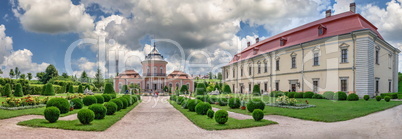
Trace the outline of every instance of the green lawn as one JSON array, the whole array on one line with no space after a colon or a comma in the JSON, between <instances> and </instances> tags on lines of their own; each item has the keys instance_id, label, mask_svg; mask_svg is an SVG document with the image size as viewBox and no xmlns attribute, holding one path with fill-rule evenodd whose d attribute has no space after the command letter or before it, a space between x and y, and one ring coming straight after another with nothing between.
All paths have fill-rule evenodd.
<instances>
[{"instance_id":1,"label":"green lawn","mask_svg":"<svg viewBox=\"0 0 402 139\"><path fill-rule=\"evenodd\" d=\"M171 101L171 104L197 126L204 129L209 130L217 130L234 129L247 128L252 127L263 126L273 124L278 124L275 122L267 120L255 121L252 119L240 120L232 118L229 117L229 118L227 123L222 125L215 122L215 120L209 118L205 115L199 115L194 112L190 112L188 109L184 109L174 101Z\"/></svg>"},{"instance_id":2,"label":"green lawn","mask_svg":"<svg viewBox=\"0 0 402 139\"><path fill-rule=\"evenodd\" d=\"M352 119L363 116L397 106L402 104L402 101L396 101L386 102L382 99L379 103L375 99L371 99L368 101L361 99L358 101L336 101L321 99L298 99L299 101L304 102L307 100L309 101L309 104L316 105L316 108L310 108L297 110L297 109L282 108L266 106L263 112L267 115L279 115L297 118L302 119L315 121L332 122L343 121ZM214 107L234 112L239 113L251 115L251 113L246 110L236 109L232 109L227 106L211 105ZM263 100L269 100L269 97L265 96Z\"/></svg>"},{"instance_id":3,"label":"green lawn","mask_svg":"<svg viewBox=\"0 0 402 139\"><path fill-rule=\"evenodd\" d=\"M47 120L43 119L34 119L26 121L19 122L18 125L28 126L33 127L44 127L51 128L64 129L71 130L92 131L103 131L107 129L122 118L129 112L139 104L141 102L138 102L128 107L117 112L113 115L107 115L104 119L92 121L90 125L82 125L77 118L77 120L71 120L67 121L63 120L59 120L55 123L49 123Z\"/></svg>"}]
</instances>

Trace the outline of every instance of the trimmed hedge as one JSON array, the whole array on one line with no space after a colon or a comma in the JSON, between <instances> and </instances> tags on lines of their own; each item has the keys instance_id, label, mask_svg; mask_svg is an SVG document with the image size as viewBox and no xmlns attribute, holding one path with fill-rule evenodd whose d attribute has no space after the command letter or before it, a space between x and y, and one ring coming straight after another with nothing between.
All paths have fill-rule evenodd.
<instances>
[{"instance_id":1,"label":"trimmed hedge","mask_svg":"<svg viewBox=\"0 0 402 139\"><path fill-rule=\"evenodd\" d=\"M323 96L325 99L332 100L334 95L334 92L330 91L326 91L328 92L324 92Z\"/></svg>"},{"instance_id":2,"label":"trimmed hedge","mask_svg":"<svg viewBox=\"0 0 402 139\"><path fill-rule=\"evenodd\" d=\"M368 101L370 97L369 95L364 95L364 100Z\"/></svg>"},{"instance_id":3,"label":"trimmed hedge","mask_svg":"<svg viewBox=\"0 0 402 139\"><path fill-rule=\"evenodd\" d=\"M70 108L70 104L67 99L61 98L54 98L50 99L46 104L47 109L49 107L53 107L51 106L57 107L60 111L61 114L68 113Z\"/></svg>"},{"instance_id":4,"label":"trimmed hedge","mask_svg":"<svg viewBox=\"0 0 402 139\"><path fill-rule=\"evenodd\" d=\"M334 100L346 100L347 98L347 94L344 92L340 91L336 93L335 93L333 97Z\"/></svg>"},{"instance_id":5,"label":"trimmed hedge","mask_svg":"<svg viewBox=\"0 0 402 139\"><path fill-rule=\"evenodd\" d=\"M94 96L87 96L83 98L83 102L85 106L90 106L90 105L98 103L97 102L97 98Z\"/></svg>"},{"instance_id":6,"label":"trimmed hedge","mask_svg":"<svg viewBox=\"0 0 402 139\"><path fill-rule=\"evenodd\" d=\"M100 95L96 95L93 97L95 97L97 101L95 101L99 104L103 104L104 102L104 97Z\"/></svg>"},{"instance_id":7,"label":"trimmed hedge","mask_svg":"<svg viewBox=\"0 0 402 139\"><path fill-rule=\"evenodd\" d=\"M264 110L265 106L265 105L261 99L254 99L250 100L247 104L247 109L249 112L253 112L255 109L259 109Z\"/></svg>"},{"instance_id":8,"label":"trimmed hedge","mask_svg":"<svg viewBox=\"0 0 402 139\"><path fill-rule=\"evenodd\" d=\"M238 98L230 98L228 104L230 108L234 109L239 108L241 104L241 100Z\"/></svg>"},{"instance_id":9,"label":"trimmed hedge","mask_svg":"<svg viewBox=\"0 0 402 139\"><path fill-rule=\"evenodd\" d=\"M385 96L384 99L387 103L388 102L391 100L391 97L389 96Z\"/></svg>"},{"instance_id":10,"label":"trimmed hedge","mask_svg":"<svg viewBox=\"0 0 402 139\"><path fill-rule=\"evenodd\" d=\"M84 105L81 99L77 98L75 98L71 100L70 103L72 102L74 105L74 109L81 109L83 106Z\"/></svg>"},{"instance_id":11,"label":"trimmed hedge","mask_svg":"<svg viewBox=\"0 0 402 139\"><path fill-rule=\"evenodd\" d=\"M209 96L207 95L198 95L197 94L196 99L198 99L204 102L208 102L209 98Z\"/></svg>"},{"instance_id":12,"label":"trimmed hedge","mask_svg":"<svg viewBox=\"0 0 402 139\"><path fill-rule=\"evenodd\" d=\"M270 93L270 97L277 97L282 96L285 94L281 91L273 91Z\"/></svg>"},{"instance_id":13,"label":"trimmed hedge","mask_svg":"<svg viewBox=\"0 0 402 139\"><path fill-rule=\"evenodd\" d=\"M119 99L113 99L109 101L112 102L116 104L117 106L117 111L120 111L121 110L123 106L123 102Z\"/></svg>"},{"instance_id":14,"label":"trimmed hedge","mask_svg":"<svg viewBox=\"0 0 402 139\"><path fill-rule=\"evenodd\" d=\"M216 122L219 124L225 124L228 120L228 112L224 110L218 110L217 112L216 110L215 116L215 118L214 116Z\"/></svg>"},{"instance_id":15,"label":"trimmed hedge","mask_svg":"<svg viewBox=\"0 0 402 139\"><path fill-rule=\"evenodd\" d=\"M323 99L324 97L320 94L315 94L311 97L314 99Z\"/></svg>"},{"instance_id":16,"label":"trimmed hedge","mask_svg":"<svg viewBox=\"0 0 402 139\"><path fill-rule=\"evenodd\" d=\"M214 113L216 113L211 109L210 108L207 112L207 116L212 119L214 117Z\"/></svg>"},{"instance_id":17,"label":"trimmed hedge","mask_svg":"<svg viewBox=\"0 0 402 139\"><path fill-rule=\"evenodd\" d=\"M347 98L348 101L358 101L359 100L359 96L357 94L353 93L351 94L349 94Z\"/></svg>"},{"instance_id":18,"label":"trimmed hedge","mask_svg":"<svg viewBox=\"0 0 402 139\"><path fill-rule=\"evenodd\" d=\"M256 109L252 112L252 116L255 121L260 121L264 118L264 114L262 110L260 109Z\"/></svg>"},{"instance_id":19,"label":"trimmed hedge","mask_svg":"<svg viewBox=\"0 0 402 139\"><path fill-rule=\"evenodd\" d=\"M95 113L92 110L88 109L83 109L79 111L77 115L78 120L79 118L80 123L84 124L85 125L89 124L93 121L95 117Z\"/></svg>"},{"instance_id":20,"label":"trimmed hedge","mask_svg":"<svg viewBox=\"0 0 402 139\"><path fill-rule=\"evenodd\" d=\"M44 114L45 118L49 123L53 123L57 121L59 118L60 114L60 110L56 107L52 106L53 107L49 107L45 109Z\"/></svg>"},{"instance_id":21,"label":"trimmed hedge","mask_svg":"<svg viewBox=\"0 0 402 139\"><path fill-rule=\"evenodd\" d=\"M188 101L188 107L189 111L195 112L195 108L198 103L203 102L200 100L196 99L192 99Z\"/></svg>"},{"instance_id":22,"label":"trimmed hedge","mask_svg":"<svg viewBox=\"0 0 402 139\"><path fill-rule=\"evenodd\" d=\"M219 105L222 106L226 106L228 103L228 99L226 98L219 98L218 101Z\"/></svg>"},{"instance_id":23,"label":"trimmed hedge","mask_svg":"<svg viewBox=\"0 0 402 139\"><path fill-rule=\"evenodd\" d=\"M100 104L94 104L88 107L88 109L92 110L94 112L95 116L94 118L97 119L103 119L106 115L107 109L104 105Z\"/></svg>"},{"instance_id":24,"label":"trimmed hedge","mask_svg":"<svg viewBox=\"0 0 402 139\"><path fill-rule=\"evenodd\" d=\"M287 95L289 98L294 98L295 94L297 93L295 92L288 92Z\"/></svg>"},{"instance_id":25,"label":"trimmed hedge","mask_svg":"<svg viewBox=\"0 0 402 139\"><path fill-rule=\"evenodd\" d=\"M106 110L106 115L112 115L117 111L117 107L118 107L116 103L112 102L107 102L105 103L104 104L105 108L106 106L107 112Z\"/></svg>"},{"instance_id":26,"label":"trimmed hedge","mask_svg":"<svg viewBox=\"0 0 402 139\"><path fill-rule=\"evenodd\" d=\"M303 98L312 98L314 94L313 92L306 92L303 94Z\"/></svg>"},{"instance_id":27,"label":"trimmed hedge","mask_svg":"<svg viewBox=\"0 0 402 139\"><path fill-rule=\"evenodd\" d=\"M375 97L377 101L381 101L382 97L381 96L377 96Z\"/></svg>"},{"instance_id":28,"label":"trimmed hedge","mask_svg":"<svg viewBox=\"0 0 402 139\"><path fill-rule=\"evenodd\" d=\"M207 102L201 102L197 104L195 108L196 113L202 115L204 115L208 113L206 112L210 109L212 109L211 105Z\"/></svg>"},{"instance_id":29,"label":"trimmed hedge","mask_svg":"<svg viewBox=\"0 0 402 139\"><path fill-rule=\"evenodd\" d=\"M295 93L294 98L303 98L304 93L302 92L297 92L299 93Z\"/></svg>"},{"instance_id":30,"label":"trimmed hedge","mask_svg":"<svg viewBox=\"0 0 402 139\"><path fill-rule=\"evenodd\" d=\"M104 98L104 102L108 102L112 99L110 95L108 94L102 94L103 98Z\"/></svg>"},{"instance_id":31,"label":"trimmed hedge","mask_svg":"<svg viewBox=\"0 0 402 139\"><path fill-rule=\"evenodd\" d=\"M392 99L398 99L398 93L381 93L380 95L383 99L387 96L388 96Z\"/></svg>"}]
</instances>

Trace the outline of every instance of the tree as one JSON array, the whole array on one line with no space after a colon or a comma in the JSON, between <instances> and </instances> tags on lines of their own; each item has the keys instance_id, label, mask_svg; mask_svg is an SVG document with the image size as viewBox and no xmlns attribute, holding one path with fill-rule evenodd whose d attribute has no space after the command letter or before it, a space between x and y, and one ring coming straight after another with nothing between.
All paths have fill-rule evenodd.
<instances>
[{"instance_id":1,"label":"tree","mask_svg":"<svg viewBox=\"0 0 402 139\"><path fill-rule=\"evenodd\" d=\"M224 86L223 92L224 94L228 94L232 93L231 90L230 86L226 84Z\"/></svg>"},{"instance_id":2,"label":"tree","mask_svg":"<svg viewBox=\"0 0 402 139\"><path fill-rule=\"evenodd\" d=\"M25 74L21 74L20 77L20 79L24 79L25 80L26 79L26 75Z\"/></svg>"},{"instance_id":3,"label":"tree","mask_svg":"<svg viewBox=\"0 0 402 139\"><path fill-rule=\"evenodd\" d=\"M115 92L111 83L106 83L105 86L104 94L115 94Z\"/></svg>"},{"instance_id":4,"label":"tree","mask_svg":"<svg viewBox=\"0 0 402 139\"><path fill-rule=\"evenodd\" d=\"M7 97L11 96L12 90L11 89L11 85L8 83L7 83L4 88L4 92L0 95L4 96L8 96Z\"/></svg>"},{"instance_id":5,"label":"tree","mask_svg":"<svg viewBox=\"0 0 402 139\"><path fill-rule=\"evenodd\" d=\"M104 84L101 71L100 68L98 68L96 73L95 76L95 80L94 85L98 88L99 88Z\"/></svg>"},{"instance_id":6,"label":"tree","mask_svg":"<svg viewBox=\"0 0 402 139\"><path fill-rule=\"evenodd\" d=\"M50 64L52 65L50 65L46 68L45 73L43 76L42 80L40 81L43 83L47 83L51 78L56 77L58 76L58 72L54 65Z\"/></svg>"},{"instance_id":7,"label":"tree","mask_svg":"<svg viewBox=\"0 0 402 139\"><path fill-rule=\"evenodd\" d=\"M221 80L222 80L222 73L220 71L217 76L218 79Z\"/></svg>"},{"instance_id":8,"label":"tree","mask_svg":"<svg viewBox=\"0 0 402 139\"><path fill-rule=\"evenodd\" d=\"M81 75L80 80L82 82L87 82L88 77L86 71L84 70Z\"/></svg>"},{"instance_id":9,"label":"tree","mask_svg":"<svg viewBox=\"0 0 402 139\"><path fill-rule=\"evenodd\" d=\"M78 93L84 93L84 90L82 85L80 84L78 88Z\"/></svg>"},{"instance_id":10,"label":"tree","mask_svg":"<svg viewBox=\"0 0 402 139\"><path fill-rule=\"evenodd\" d=\"M261 96L260 87L257 83L255 86L254 84L253 90L252 94L253 92L253 95L259 96L260 94Z\"/></svg>"},{"instance_id":11,"label":"tree","mask_svg":"<svg viewBox=\"0 0 402 139\"><path fill-rule=\"evenodd\" d=\"M67 73L62 73L62 77L68 79L69 77Z\"/></svg>"},{"instance_id":12,"label":"tree","mask_svg":"<svg viewBox=\"0 0 402 139\"><path fill-rule=\"evenodd\" d=\"M10 78L14 78L15 74L13 69L10 69L9 76L10 74Z\"/></svg>"},{"instance_id":13,"label":"tree","mask_svg":"<svg viewBox=\"0 0 402 139\"><path fill-rule=\"evenodd\" d=\"M31 80L32 78L32 73L27 73L28 77L28 80Z\"/></svg>"},{"instance_id":14,"label":"tree","mask_svg":"<svg viewBox=\"0 0 402 139\"><path fill-rule=\"evenodd\" d=\"M38 72L37 74L36 72L36 76L40 82L41 81L42 81L44 77L45 73L43 72Z\"/></svg>"},{"instance_id":15,"label":"tree","mask_svg":"<svg viewBox=\"0 0 402 139\"><path fill-rule=\"evenodd\" d=\"M18 67L15 67L15 70L14 70L16 78L18 79L19 78L21 73Z\"/></svg>"},{"instance_id":16,"label":"tree","mask_svg":"<svg viewBox=\"0 0 402 139\"><path fill-rule=\"evenodd\" d=\"M199 83L198 85L197 83L196 94L199 95L205 95L206 93L206 88L204 83Z\"/></svg>"},{"instance_id":17,"label":"tree","mask_svg":"<svg viewBox=\"0 0 402 139\"><path fill-rule=\"evenodd\" d=\"M188 93L188 86L186 85L182 85L181 89L180 87L180 92L182 93L186 93L184 94Z\"/></svg>"},{"instance_id":18,"label":"tree","mask_svg":"<svg viewBox=\"0 0 402 139\"><path fill-rule=\"evenodd\" d=\"M49 83L45 85L46 87L45 88L45 92L44 90L43 95L48 96L54 96L55 94L53 86L51 83Z\"/></svg>"},{"instance_id":19,"label":"tree","mask_svg":"<svg viewBox=\"0 0 402 139\"><path fill-rule=\"evenodd\" d=\"M73 93L74 93L74 88L72 84L69 84L68 87L68 91L66 92Z\"/></svg>"},{"instance_id":20,"label":"tree","mask_svg":"<svg viewBox=\"0 0 402 139\"><path fill-rule=\"evenodd\" d=\"M23 96L23 92L22 87L20 83L19 83L17 84L16 85L14 95L16 97L22 97Z\"/></svg>"}]
</instances>

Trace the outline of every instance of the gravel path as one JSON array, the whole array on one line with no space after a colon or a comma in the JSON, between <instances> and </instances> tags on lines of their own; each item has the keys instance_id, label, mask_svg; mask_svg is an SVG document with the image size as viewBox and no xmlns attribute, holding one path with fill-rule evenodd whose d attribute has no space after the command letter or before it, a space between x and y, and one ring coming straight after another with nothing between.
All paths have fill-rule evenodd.
<instances>
[{"instance_id":1,"label":"gravel path","mask_svg":"<svg viewBox=\"0 0 402 139\"><path fill-rule=\"evenodd\" d=\"M260 127L242 129L218 131L208 131L201 129L190 122L187 118L174 108L166 101L169 97L161 97L157 98L147 97L143 97L143 102L141 103L118 122L104 132L95 132L75 131L44 128L34 128L15 125L17 122L37 118L43 118L43 116L31 115L17 117L8 119L0 120L0 138L56 138L60 139L65 138L113 138L117 139L124 138L243 138L315 138L383 138L390 139L402 137L402 105L387 110L362 117L342 122L328 123L309 121L286 117L273 115L265 116L265 118L279 123L279 124ZM234 113L230 113L229 116L241 119L248 119L252 116ZM64 117L61 119L74 119L75 115Z\"/></svg>"}]
</instances>

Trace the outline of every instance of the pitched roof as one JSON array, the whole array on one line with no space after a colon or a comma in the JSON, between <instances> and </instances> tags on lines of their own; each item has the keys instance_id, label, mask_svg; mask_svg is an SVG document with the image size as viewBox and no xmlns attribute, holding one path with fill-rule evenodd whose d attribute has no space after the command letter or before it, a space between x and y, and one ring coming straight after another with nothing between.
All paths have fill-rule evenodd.
<instances>
[{"instance_id":1,"label":"pitched roof","mask_svg":"<svg viewBox=\"0 0 402 139\"><path fill-rule=\"evenodd\" d=\"M125 79L130 78L140 78L142 77L138 74L140 73L138 73L134 70L125 70L124 72L120 73L119 74L119 75L114 78L127 78Z\"/></svg>"},{"instance_id":2,"label":"pitched roof","mask_svg":"<svg viewBox=\"0 0 402 139\"><path fill-rule=\"evenodd\" d=\"M194 79L186 73L183 72L178 70L174 70L173 72L168 75L168 79Z\"/></svg>"}]
</instances>

